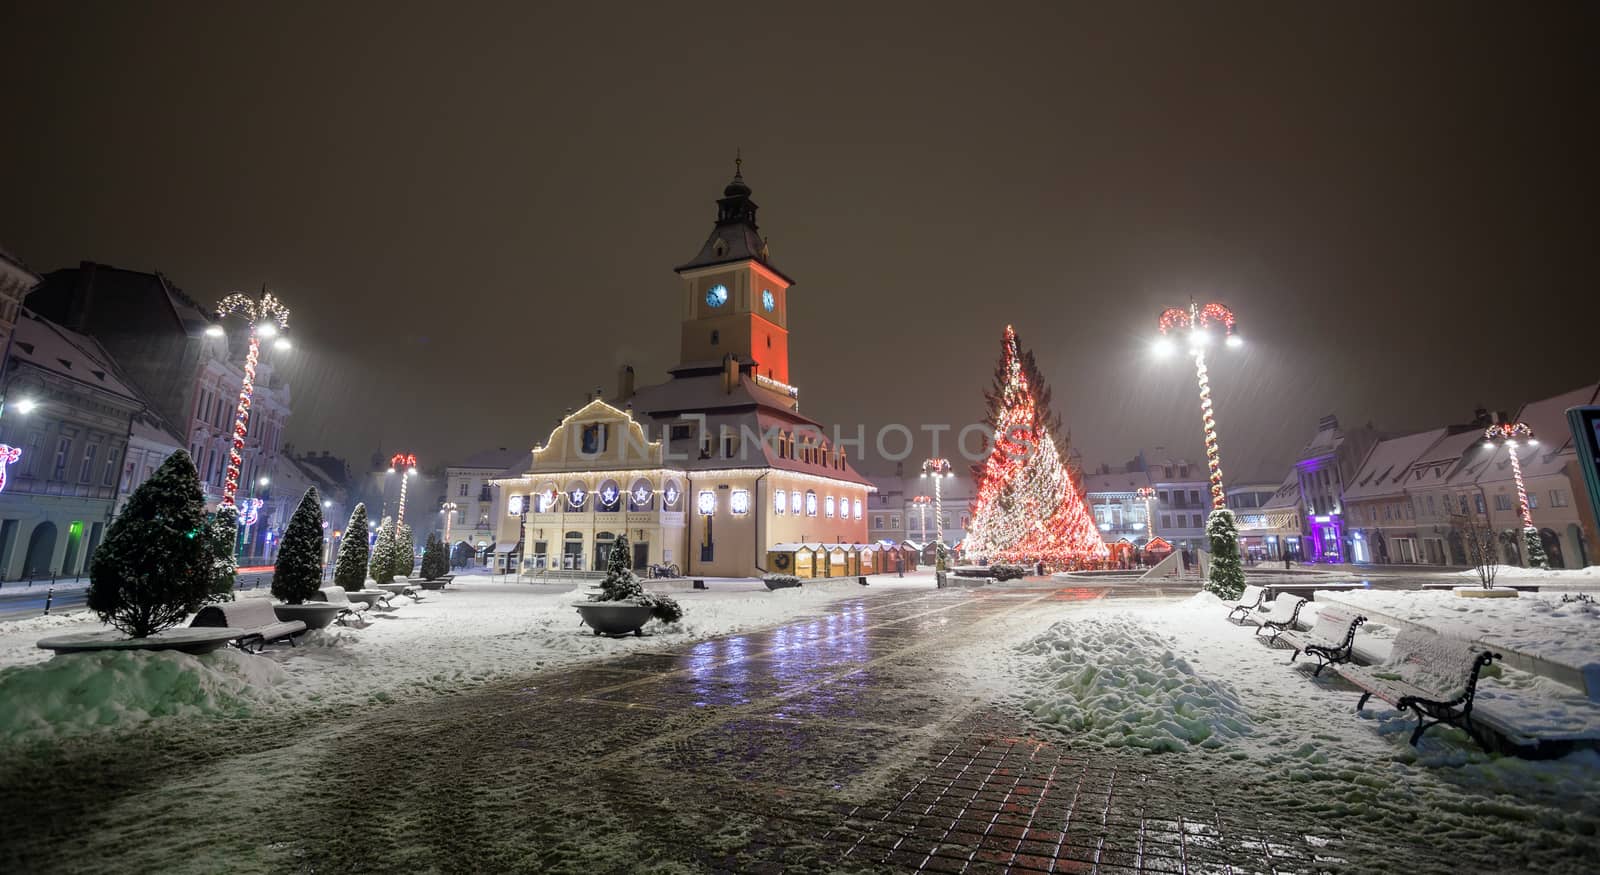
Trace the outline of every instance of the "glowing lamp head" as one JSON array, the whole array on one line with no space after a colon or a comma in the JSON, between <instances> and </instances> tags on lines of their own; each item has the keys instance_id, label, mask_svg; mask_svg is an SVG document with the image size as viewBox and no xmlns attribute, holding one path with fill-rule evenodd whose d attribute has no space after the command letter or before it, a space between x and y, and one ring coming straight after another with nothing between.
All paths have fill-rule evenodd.
<instances>
[{"instance_id":1,"label":"glowing lamp head","mask_svg":"<svg viewBox=\"0 0 1600 875\"><path fill-rule=\"evenodd\" d=\"M1192 329L1189 334L1189 346L1191 351L1199 351L1210 345L1211 339L1209 332L1199 329Z\"/></svg>"},{"instance_id":2,"label":"glowing lamp head","mask_svg":"<svg viewBox=\"0 0 1600 875\"><path fill-rule=\"evenodd\" d=\"M1526 443L1530 446L1538 446L1539 443L1537 439L1529 438Z\"/></svg>"},{"instance_id":3,"label":"glowing lamp head","mask_svg":"<svg viewBox=\"0 0 1600 875\"><path fill-rule=\"evenodd\" d=\"M14 407L17 412L25 415L37 409L38 403L34 398L20 398L15 404Z\"/></svg>"},{"instance_id":4,"label":"glowing lamp head","mask_svg":"<svg viewBox=\"0 0 1600 875\"><path fill-rule=\"evenodd\" d=\"M387 469L386 473L391 474L395 473L395 467L391 467Z\"/></svg>"},{"instance_id":5,"label":"glowing lamp head","mask_svg":"<svg viewBox=\"0 0 1600 875\"><path fill-rule=\"evenodd\" d=\"M264 487L269 485L270 481L269 477L263 476L258 479L258 485Z\"/></svg>"},{"instance_id":6,"label":"glowing lamp head","mask_svg":"<svg viewBox=\"0 0 1600 875\"><path fill-rule=\"evenodd\" d=\"M1156 356L1163 357L1170 356L1175 350L1175 346L1169 338L1162 336L1154 341L1152 345L1152 351Z\"/></svg>"},{"instance_id":7,"label":"glowing lamp head","mask_svg":"<svg viewBox=\"0 0 1600 875\"><path fill-rule=\"evenodd\" d=\"M331 508L332 503L331 500L323 500L323 508Z\"/></svg>"},{"instance_id":8,"label":"glowing lamp head","mask_svg":"<svg viewBox=\"0 0 1600 875\"><path fill-rule=\"evenodd\" d=\"M1483 445L1486 448L1490 448L1490 449L1494 448L1495 444L1491 441L1485 441Z\"/></svg>"},{"instance_id":9,"label":"glowing lamp head","mask_svg":"<svg viewBox=\"0 0 1600 875\"><path fill-rule=\"evenodd\" d=\"M285 337L278 337L274 344L274 349L281 351L286 351L292 348L291 341Z\"/></svg>"},{"instance_id":10,"label":"glowing lamp head","mask_svg":"<svg viewBox=\"0 0 1600 875\"><path fill-rule=\"evenodd\" d=\"M220 324L210 324L205 330L205 334L210 337L215 337L219 338L225 336L225 330Z\"/></svg>"},{"instance_id":11,"label":"glowing lamp head","mask_svg":"<svg viewBox=\"0 0 1600 875\"><path fill-rule=\"evenodd\" d=\"M266 338L273 338L278 332L277 326L271 322L264 322L255 326L256 333L261 337Z\"/></svg>"},{"instance_id":12,"label":"glowing lamp head","mask_svg":"<svg viewBox=\"0 0 1600 875\"><path fill-rule=\"evenodd\" d=\"M1228 347L1235 348L1241 347L1243 344L1243 340L1241 336L1234 334L1229 334L1226 338L1225 342Z\"/></svg>"}]
</instances>

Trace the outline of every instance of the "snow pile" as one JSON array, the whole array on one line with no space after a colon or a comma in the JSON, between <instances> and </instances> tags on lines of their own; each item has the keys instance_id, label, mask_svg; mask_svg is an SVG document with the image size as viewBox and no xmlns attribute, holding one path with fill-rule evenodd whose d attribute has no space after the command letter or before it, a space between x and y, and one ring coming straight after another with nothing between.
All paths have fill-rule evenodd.
<instances>
[{"instance_id":1,"label":"snow pile","mask_svg":"<svg viewBox=\"0 0 1600 875\"><path fill-rule=\"evenodd\" d=\"M1175 654L1173 642L1127 614L1061 621L1017 648L1018 652L1042 658L1023 672L1028 688L1022 704L1037 721L1113 746L1130 746L1155 751L1175 751L1191 745L1218 747L1224 739L1249 734L1251 724L1235 693L1227 684L1200 676L1187 660Z\"/></svg>"},{"instance_id":2,"label":"snow pile","mask_svg":"<svg viewBox=\"0 0 1600 875\"><path fill-rule=\"evenodd\" d=\"M285 676L272 662L227 650L196 657L172 651L108 651L62 655L41 663L0 669L0 741L11 743L32 738L74 733L106 726L137 724L154 718L208 716L241 717L274 696L270 688Z\"/></svg>"},{"instance_id":3,"label":"snow pile","mask_svg":"<svg viewBox=\"0 0 1600 875\"><path fill-rule=\"evenodd\" d=\"M1495 584L1514 582L1523 583L1537 583L1543 586L1568 586L1575 589L1592 589L1594 584L1600 584L1600 566L1594 565L1579 569L1546 569L1499 565L1496 569ZM1469 584L1481 584L1477 569L1467 569L1453 574Z\"/></svg>"}]
</instances>

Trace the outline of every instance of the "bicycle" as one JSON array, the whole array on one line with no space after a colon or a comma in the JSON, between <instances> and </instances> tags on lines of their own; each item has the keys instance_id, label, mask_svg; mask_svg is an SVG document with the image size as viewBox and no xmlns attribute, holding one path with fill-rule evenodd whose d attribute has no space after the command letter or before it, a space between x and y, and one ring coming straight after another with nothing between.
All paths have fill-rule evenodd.
<instances>
[{"instance_id":1,"label":"bicycle","mask_svg":"<svg viewBox=\"0 0 1600 875\"><path fill-rule=\"evenodd\" d=\"M670 563L664 564L652 563L648 565L648 575L650 579L667 578L677 578L681 576L678 566Z\"/></svg>"}]
</instances>

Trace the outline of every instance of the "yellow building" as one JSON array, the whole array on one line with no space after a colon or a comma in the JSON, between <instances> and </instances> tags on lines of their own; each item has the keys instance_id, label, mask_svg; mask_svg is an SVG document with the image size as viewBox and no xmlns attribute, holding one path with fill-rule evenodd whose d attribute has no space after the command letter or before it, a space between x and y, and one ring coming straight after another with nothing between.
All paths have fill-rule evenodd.
<instances>
[{"instance_id":1,"label":"yellow building","mask_svg":"<svg viewBox=\"0 0 1600 875\"><path fill-rule=\"evenodd\" d=\"M759 234L751 192L738 172L719 200L715 228L695 258L675 270L682 281L680 361L666 382L634 390L628 368L614 404L596 398L566 418L533 453L525 476L497 480L505 500L496 539L523 545L517 551L523 566L602 570L617 535L625 533L634 547L635 568L653 563L674 564L687 576L749 576L779 570L768 566L769 551L782 544L842 545L853 556L867 539L866 499L875 488L851 466L845 452L828 438L829 430L798 413L798 390L789 384L788 294L794 283L770 262L766 241Z\"/></svg>"}]
</instances>

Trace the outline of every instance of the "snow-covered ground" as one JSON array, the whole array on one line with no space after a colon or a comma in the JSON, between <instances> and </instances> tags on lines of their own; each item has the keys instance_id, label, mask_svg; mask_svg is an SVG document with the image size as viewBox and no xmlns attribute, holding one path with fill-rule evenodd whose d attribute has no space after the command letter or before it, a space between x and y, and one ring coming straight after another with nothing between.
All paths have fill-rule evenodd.
<instances>
[{"instance_id":1,"label":"snow-covered ground","mask_svg":"<svg viewBox=\"0 0 1600 875\"><path fill-rule=\"evenodd\" d=\"M1515 599L1462 598L1447 590L1418 591L1356 590L1345 592L1318 592L1317 602L1339 603L1428 628L1440 634L1473 640L1564 666L1574 672L1573 684L1582 691L1586 686L1576 676L1590 675L1600 687L1600 602L1580 600L1562 602L1562 592L1523 593Z\"/></svg>"},{"instance_id":2,"label":"snow-covered ground","mask_svg":"<svg viewBox=\"0 0 1600 875\"><path fill-rule=\"evenodd\" d=\"M1600 584L1600 565L1589 566L1581 569L1542 569L1500 565L1496 569L1495 583L1523 583L1536 582L1557 590L1568 588L1580 590L1591 589ZM1480 577L1476 570L1468 569L1454 574L1466 584L1480 584Z\"/></svg>"},{"instance_id":3,"label":"snow-covered ground","mask_svg":"<svg viewBox=\"0 0 1600 875\"><path fill-rule=\"evenodd\" d=\"M431 691L454 691L471 684L639 650L646 650L770 625L811 612L835 600L894 587L930 588L931 574L872 579L871 589L860 588L854 578L808 581L803 587L769 592L759 585L674 593L686 611L682 621L667 627L652 621L643 637L615 639L597 637L580 624L575 607L591 584L536 585L494 582L484 576L458 578L448 591L426 593L420 603L396 597L394 611L371 611L364 625L313 630L301 637L299 647L274 646L258 656L225 651L199 656L170 653L98 653L55 656L34 647L38 638L101 628L92 614L53 615L0 623L0 743L121 726L172 716L240 716L258 709L302 708L392 701ZM265 592L240 594L242 598L266 598Z\"/></svg>"},{"instance_id":4,"label":"snow-covered ground","mask_svg":"<svg viewBox=\"0 0 1600 875\"><path fill-rule=\"evenodd\" d=\"M1356 693L1326 672L1313 680L1309 665L1290 666L1288 650L1270 648L1252 636L1253 629L1228 623L1224 605L1208 593L1177 602L1118 600L1066 607L1055 614L1018 616L1000 639L958 655L975 687L998 695L1046 729L1060 732L1071 746L1130 750L1167 758L1167 773L1248 786L1259 795L1264 810L1307 815L1366 841L1399 845L1414 841L1413 830L1455 836L1468 859L1518 859L1518 871L1565 872L1593 871L1586 855L1600 826L1600 755L1589 749L1544 762L1486 754L1462 731L1442 726L1431 729L1416 749L1407 743L1415 720L1375 701L1357 716Z\"/></svg>"}]
</instances>

